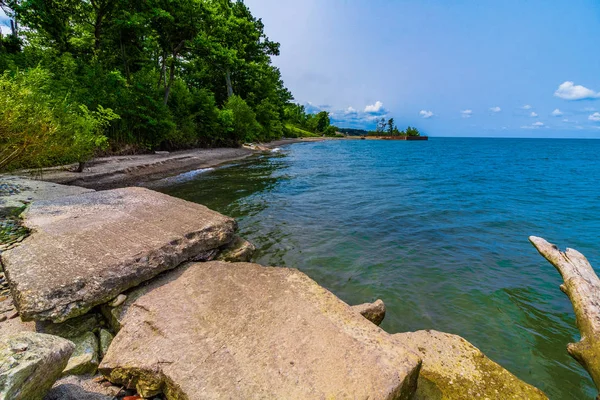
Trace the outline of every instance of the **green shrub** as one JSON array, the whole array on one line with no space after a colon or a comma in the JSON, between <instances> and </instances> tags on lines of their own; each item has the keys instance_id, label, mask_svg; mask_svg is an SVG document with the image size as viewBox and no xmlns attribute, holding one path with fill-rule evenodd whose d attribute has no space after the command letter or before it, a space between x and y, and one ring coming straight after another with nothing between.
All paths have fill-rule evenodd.
<instances>
[{"instance_id":1,"label":"green shrub","mask_svg":"<svg viewBox=\"0 0 600 400\"><path fill-rule=\"evenodd\" d=\"M119 118L111 109L104 109L100 105L96 111L91 111L85 106L70 100L69 95L62 95L54 90L51 73L39 67L26 72L18 71L12 75L6 73L0 76L0 170L8 170L16 168L34 168L74 162L84 162L91 158L97 150L106 146L107 139L102 132L112 120Z\"/></svg>"},{"instance_id":2,"label":"green shrub","mask_svg":"<svg viewBox=\"0 0 600 400\"><path fill-rule=\"evenodd\" d=\"M232 145L239 145L245 142L252 142L258 139L261 132L262 128L256 119L256 115L249 105L239 96L233 95L228 100L225 105L224 109L232 112L231 117L226 116L232 120L227 121L228 137Z\"/></svg>"}]
</instances>

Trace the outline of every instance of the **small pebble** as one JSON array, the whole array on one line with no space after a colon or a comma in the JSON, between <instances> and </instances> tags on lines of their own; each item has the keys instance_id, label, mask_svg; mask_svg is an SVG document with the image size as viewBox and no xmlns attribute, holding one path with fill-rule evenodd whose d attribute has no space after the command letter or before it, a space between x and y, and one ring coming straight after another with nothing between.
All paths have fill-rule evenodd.
<instances>
[{"instance_id":1,"label":"small pebble","mask_svg":"<svg viewBox=\"0 0 600 400\"><path fill-rule=\"evenodd\" d=\"M7 316L6 315L2 315L1 317L0 315L0 322L3 322L7 320Z\"/></svg>"},{"instance_id":2,"label":"small pebble","mask_svg":"<svg viewBox=\"0 0 600 400\"><path fill-rule=\"evenodd\" d=\"M19 313L17 312L15 312L8 317L10 319L12 319L17 318L19 315Z\"/></svg>"},{"instance_id":3,"label":"small pebble","mask_svg":"<svg viewBox=\"0 0 600 400\"><path fill-rule=\"evenodd\" d=\"M127 296L123 294L119 294L117 297L107 304L112 307L117 307L122 304L124 303L127 298Z\"/></svg>"}]
</instances>

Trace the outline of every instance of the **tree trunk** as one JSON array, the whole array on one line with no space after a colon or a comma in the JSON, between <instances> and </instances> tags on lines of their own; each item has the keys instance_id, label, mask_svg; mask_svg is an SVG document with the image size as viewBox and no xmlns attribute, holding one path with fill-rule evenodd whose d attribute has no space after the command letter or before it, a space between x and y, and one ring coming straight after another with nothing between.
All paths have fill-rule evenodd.
<instances>
[{"instance_id":1,"label":"tree trunk","mask_svg":"<svg viewBox=\"0 0 600 400\"><path fill-rule=\"evenodd\" d=\"M101 40L100 42L101 33L103 18L104 16L102 12L98 11L97 10L96 22L95 20L94 29L94 48L96 52L100 49L100 48Z\"/></svg>"},{"instance_id":2,"label":"tree trunk","mask_svg":"<svg viewBox=\"0 0 600 400\"><path fill-rule=\"evenodd\" d=\"M183 40L173 49L171 64L170 67L169 80L165 87L164 105L167 105L170 92L171 88L174 78L176 61L179 54L182 50L186 42L187 41Z\"/></svg>"},{"instance_id":3,"label":"tree trunk","mask_svg":"<svg viewBox=\"0 0 600 400\"><path fill-rule=\"evenodd\" d=\"M122 31L119 31L119 37L121 52L123 62L124 70L126 77L127 82L130 83L130 75L128 63L127 61L125 49L122 40Z\"/></svg>"},{"instance_id":4,"label":"tree trunk","mask_svg":"<svg viewBox=\"0 0 600 400\"><path fill-rule=\"evenodd\" d=\"M547 259L560 273L564 281L560 288L570 299L575 313L577 326L581 334L581 340L576 343L567 344L567 351L574 358L586 369L591 376L598 390L600 390L600 280L585 256L575 250L567 248L566 252L562 252L554 245L541 238L532 236L528 239L543 257Z\"/></svg>"},{"instance_id":5,"label":"tree trunk","mask_svg":"<svg viewBox=\"0 0 600 400\"><path fill-rule=\"evenodd\" d=\"M165 88L167 86L166 73L166 54L164 51L162 55L161 66L161 70L158 83L158 87L160 88L162 82Z\"/></svg>"},{"instance_id":6,"label":"tree trunk","mask_svg":"<svg viewBox=\"0 0 600 400\"><path fill-rule=\"evenodd\" d=\"M234 94L233 91L231 79L231 73L229 69L230 68L227 68L226 73L226 78L227 92L227 96L228 98L232 96Z\"/></svg>"},{"instance_id":7,"label":"tree trunk","mask_svg":"<svg viewBox=\"0 0 600 400\"><path fill-rule=\"evenodd\" d=\"M17 38L18 34L17 29L17 23L16 21L11 19L10 21L11 27L11 33L14 38Z\"/></svg>"},{"instance_id":8,"label":"tree trunk","mask_svg":"<svg viewBox=\"0 0 600 400\"><path fill-rule=\"evenodd\" d=\"M165 105L167 105L173 80L174 80L175 64L175 59L173 59L170 66L169 78L168 83L165 87L164 104Z\"/></svg>"}]
</instances>

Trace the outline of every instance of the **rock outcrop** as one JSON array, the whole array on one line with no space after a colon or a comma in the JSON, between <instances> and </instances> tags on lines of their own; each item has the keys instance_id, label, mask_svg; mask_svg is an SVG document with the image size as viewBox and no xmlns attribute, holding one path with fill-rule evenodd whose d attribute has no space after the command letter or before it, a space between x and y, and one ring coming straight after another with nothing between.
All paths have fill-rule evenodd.
<instances>
[{"instance_id":1,"label":"rock outcrop","mask_svg":"<svg viewBox=\"0 0 600 400\"><path fill-rule=\"evenodd\" d=\"M414 391L421 360L412 352L400 345L388 334L368 321L332 294L295 269L266 267L247 263L213 262L189 264L164 274L152 282L141 296L128 296L120 314L115 315L121 326L100 366L100 371L112 382L136 387L142 397L164 392L167 399L242 398L267 398L322 399L341 398L408 399Z\"/></svg>"},{"instance_id":2,"label":"rock outcrop","mask_svg":"<svg viewBox=\"0 0 600 400\"><path fill-rule=\"evenodd\" d=\"M254 245L248 241L236 235L233 240L222 248L219 254L215 259L219 261L234 262L246 262L250 261L256 249Z\"/></svg>"},{"instance_id":3,"label":"rock outcrop","mask_svg":"<svg viewBox=\"0 0 600 400\"><path fill-rule=\"evenodd\" d=\"M35 201L56 199L62 197L76 195L93 191L92 189L88 189L75 186L70 186L13 176L1 176L2 182L0 185L0 216L12 213L19 210L25 205Z\"/></svg>"},{"instance_id":4,"label":"rock outcrop","mask_svg":"<svg viewBox=\"0 0 600 400\"><path fill-rule=\"evenodd\" d=\"M373 303L365 303L360 305L352 306L352 309L359 313L368 320L375 324L379 326L385 317L386 310L384 302L380 298Z\"/></svg>"},{"instance_id":5,"label":"rock outcrop","mask_svg":"<svg viewBox=\"0 0 600 400\"><path fill-rule=\"evenodd\" d=\"M414 400L453 400L476 399L520 399L537 400L548 399L542 391L522 381L505 369L488 358L478 349L460 336L429 330L396 334L392 335L401 344L418 353L422 358L422 366L418 380L418 388Z\"/></svg>"},{"instance_id":6,"label":"rock outcrop","mask_svg":"<svg viewBox=\"0 0 600 400\"><path fill-rule=\"evenodd\" d=\"M54 336L29 332L22 332L17 334L6 337L0 338L0 398L15 400L41 400L61 374L75 346L70 341Z\"/></svg>"},{"instance_id":7,"label":"rock outcrop","mask_svg":"<svg viewBox=\"0 0 600 400\"><path fill-rule=\"evenodd\" d=\"M219 248L231 241L236 227L235 221L200 205L141 188L127 188L98 192L93 192L50 200L34 202L25 213L23 224L34 232L18 246L1 254L2 261L16 305L23 320L50 320L61 322L85 313L94 306L109 301L124 291L184 262L207 250Z\"/></svg>"}]
</instances>

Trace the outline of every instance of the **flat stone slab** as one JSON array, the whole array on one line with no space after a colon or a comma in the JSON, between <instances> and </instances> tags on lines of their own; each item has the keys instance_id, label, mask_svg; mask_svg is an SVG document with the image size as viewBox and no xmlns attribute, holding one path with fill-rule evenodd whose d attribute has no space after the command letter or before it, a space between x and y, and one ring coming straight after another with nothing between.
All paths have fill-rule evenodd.
<instances>
[{"instance_id":1,"label":"flat stone slab","mask_svg":"<svg viewBox=\"0 0 600 400\"><path fill-rule=\"evenodd\" d=\"M466 340L459 336L432 330L403 333L392 335L405 346L412 349L422 357L423 362L422 367L418 380L418 388L414 400L452 400L475 399L500 399L504 400L513 399L543 400L548 398L542 391L522 381L505 369L485 356L481 351Z\"/></svg>"},{"instance_id":2,"label":"flat stone slab","mask_svg":"<svg viewBox=\"0 0 600 400\"><path fill-rule=\"evenodd\" d=\"M33 233L18 246L1 254L2 261L15 303L23 320L49 320L61 322L84 313L94 306L109 301L122 292L182 263L205 251L223 246L232 240L236 226L235 221L203 206L142 188L125 188L106 191L92 192L50 200L34 202L24 214L24 223Z\"/></svg>"},{"instance_id":3,"label":"flat stone slab","mask_svg":"<svg viewBox=\"0 0 600 400\"><path fill-rule=\"evenodd\" d=\"M119 317L121 326L99 368L111 382L135 387L141 395L146 397L162 392L171 399L408 399L415 390L420 361L414 353L399 345L386 333L297 269L265 267L256 264L213 261L189 264L166 273L152 282L145 294L134 300L134 296L129 296Z\"/></svg>"},{"instance_id":4,"label":"flat stone slab","mask_svg":"<svg viewBox=\"0 0 600 400\"><path fill-rule=\"evenodd\" d=\"M25 205L34 201L55 199L61 197L74 195L91 192L93 190L75 186L69 186L48 182L7 175L0 175L0 215L5 215L17 211Z\"/></svg>"}]
</instances>

